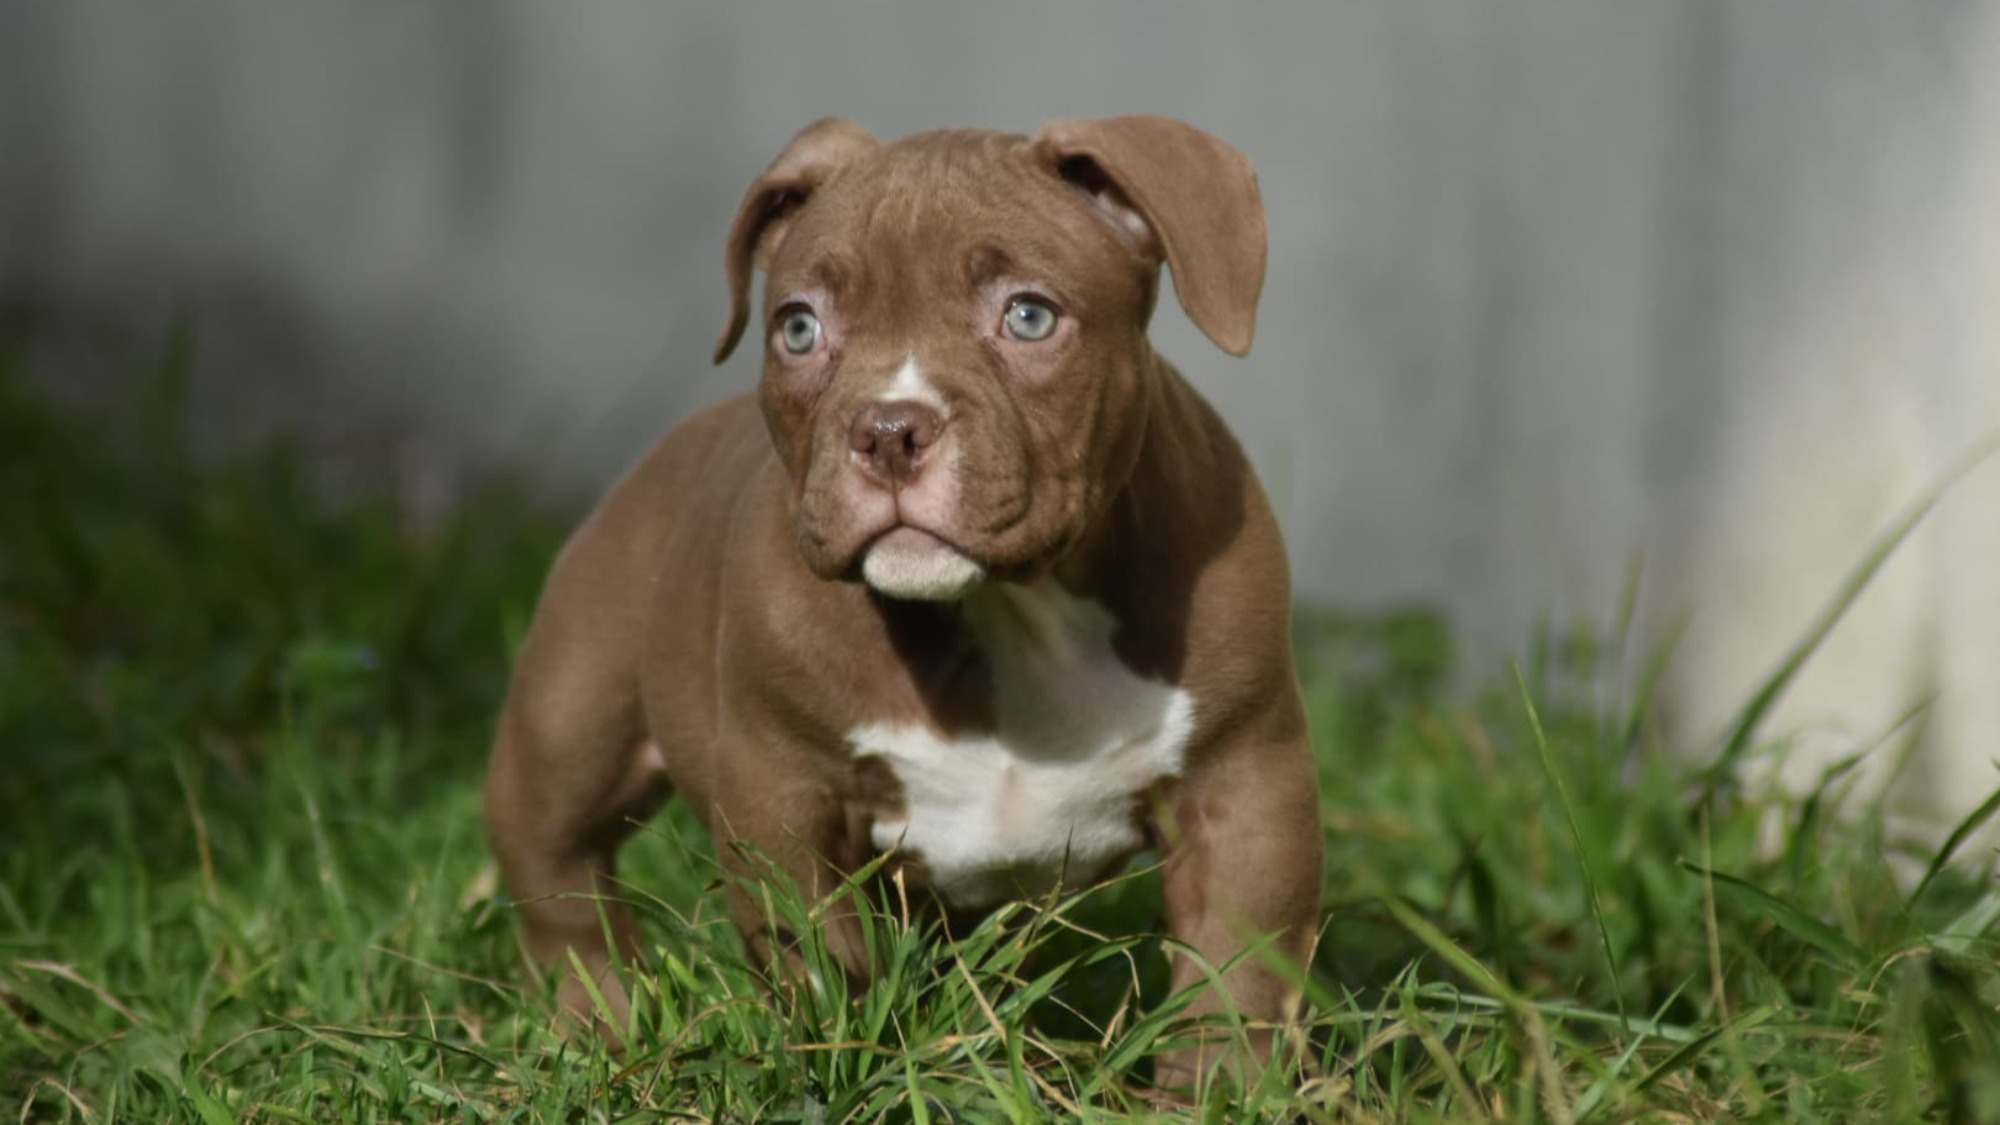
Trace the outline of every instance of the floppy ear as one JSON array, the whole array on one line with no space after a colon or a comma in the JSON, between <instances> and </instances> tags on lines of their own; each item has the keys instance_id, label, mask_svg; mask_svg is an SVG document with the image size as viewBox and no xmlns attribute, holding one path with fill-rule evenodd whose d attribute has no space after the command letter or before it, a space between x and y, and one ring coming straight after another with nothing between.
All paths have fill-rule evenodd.
<instances>
[{"instance_id":1,"label":"floppy ear","mask_svg":"<svg viewBox=\"0 0 2000 1125\"><path fill-rule=\"evenodd\" d=\"M805 127L788 144L768 169L751 185L740 204L728 238L726 260L730 305L729 320L715 352L714 362L721 364L732 353L748 322L752 268L767 268L794 214L812 191L855 155L873 148L877 142L861 127L840 118L823 118Z\"/></svg>"},{"instance_id":2,"label":"floppy ear","mask_svg":"<svg viewBox=\"0 0 2000 1125\"><path fill-rule=\"evenodd\" d=\"M1248 353L1254 336L1256 308L1266 268L1267 228L1255 174L1247 156L1221 141L1182 122L1155 116L1125 116L1101 119L1059 121L1048 124L1035 141L1051 155L1059 173L1088 192L1113 221L1122 223L1135 216L1151 234L1173 275L1174 288L1188 317L1223 350L1238 357Z\"/></svg>"}]
</instances>

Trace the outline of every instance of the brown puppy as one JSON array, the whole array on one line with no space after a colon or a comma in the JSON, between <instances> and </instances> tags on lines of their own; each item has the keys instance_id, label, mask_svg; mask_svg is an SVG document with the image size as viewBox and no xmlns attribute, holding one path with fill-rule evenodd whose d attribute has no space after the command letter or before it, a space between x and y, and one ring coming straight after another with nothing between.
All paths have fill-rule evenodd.
<instances>
[{"instance_id":1,"label":"brown puppy","mask_svg":"<svg viewBox=\"0 0 2000 1125\"><path fill-rule=\"evenodd\" d=\"M747 192L728 238L731 319L715 355L725 359L748 325L752 267L767 268L761 387L677 426L610 493L558 558L519 660L488 777L488 831L535 956L553 963L574 949L616 1007L625 1005L591 892L608 892L618 846L675 790L724 843L749 843L816 895L879 853L956 915L1103 876L1148 843L1161 849L1170 932L1217 965L1268 934L1286 959L1302 963L1315 933L1324 859L1317 784L1289 642L1289 580L1280 535L1251 467L1218 416L1148 344L1162 261L1190 318L1228 353L1248 352L1266 257L1264 214L1249 161L1216 139L1166 118L1129 117L1050 124L1037 137L941 130L882 145L847 121L823 120L801 132ZM1295 990L1261 958L1250 957L1195 1008L1278 1022L1292 1011ZM858 981L871 973L853 916L832 916L826 938ZM735 918L756 955L770 956L767 921L747 894L735 893ZM604 904L621 956L637 953L630 911ZM1165 1066L1166 1081L1186 1081L1206 1063L1193 1052ZM1177 988L1200 978L1185 957L1172 974ZM584 1012L587 993L571 979L564 1000Z\"/></svg>"}]
</instances>

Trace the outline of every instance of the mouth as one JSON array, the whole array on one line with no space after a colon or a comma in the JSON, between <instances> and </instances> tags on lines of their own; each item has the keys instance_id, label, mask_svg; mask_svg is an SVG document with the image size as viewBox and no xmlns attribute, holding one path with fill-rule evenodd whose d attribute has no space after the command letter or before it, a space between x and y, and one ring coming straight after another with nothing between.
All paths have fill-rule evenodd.
<instances>
[{"instance_id":1,"label":"mouth","mask_svg":"<svg viewBox=\"0 0 2000 1125\"><path fill-rule=\"evenodd\" d=\"M869 587L890 598L910 601L945 602L958 601L987 578L986 568L937 536L909 525L898 525L869 544L861 555L861 577Z\"/></svg>"}]
</instances>

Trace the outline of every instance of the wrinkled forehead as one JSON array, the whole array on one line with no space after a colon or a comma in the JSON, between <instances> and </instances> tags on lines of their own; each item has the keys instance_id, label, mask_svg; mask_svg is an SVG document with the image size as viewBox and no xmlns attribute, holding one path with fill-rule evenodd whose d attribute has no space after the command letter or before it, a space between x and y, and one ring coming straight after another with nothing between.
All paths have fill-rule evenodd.
<instances>
[{"instance_id":1,"label":"wrinkled forehead","mask_svg":"<svg viewBox=\"0 0 2000 1125\"><path fill-rule=\"evenodd\" d=\"M1010 134L946 131L907 138L865 154L833 176L809 198L784 241L770 271L770 295L810 289L845 295L886 289L959 292L1003 280L1067 289L1130 286L1145 265L1132 247L1120 240L1079 189L1067 182L1026 137Z\"/></svg>"}]
</instances>

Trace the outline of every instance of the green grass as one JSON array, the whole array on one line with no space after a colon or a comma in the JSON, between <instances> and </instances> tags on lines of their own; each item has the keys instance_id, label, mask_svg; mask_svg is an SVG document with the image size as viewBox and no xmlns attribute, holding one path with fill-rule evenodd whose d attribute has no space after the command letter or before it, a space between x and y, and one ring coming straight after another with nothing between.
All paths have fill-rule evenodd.
<instances>
[{"instance_id":1,"label":"green grass","mask_svg":"<svg viewBox=\"0 0 2000 1125\"><path fill-rule=\"evenodd\" d=\"M197 465L177 430L173 372L140 380L122 416L83 423L52 412L0 364L0 1103L24 1121L977 1121L1096 1120L2000 1120L1999 907L1989 852L1945 865L1886 836L1876 808L1833 815L1845 774L1797 802L1745 794L1666 753L1639 703L1592 692L1592 670L1652 658L1601 638L1542 637L1521 669L1491 668L1492 692L1469 700L1448 695L1449 633L1425 614L1302 621L1299 636L1325 783L1329 905L1307 1015L1281 1066L1184 1109L1155 1109L1142 1095L1152 1056L1180 1035L1157 938L1158 889L1143 870L1076 900L1017 906L953 946L893 915L869 918L888 976L861 998L767 984L724 923L707 838L676 808L632 844L627 871L654 953L639 987L639 1049L622 1061L555 1031L549 992L526 977L508 907L495 893L479 824L478 782L508 663L561 530L501 497L471 504L445 527L410 535L384 501L326 504L286 454ZM799 917L815 907L774 889L773 909ZM1735 755L1776 752L1749 728ZM1893 871L1932 871L1915 891Z\"/></svg>"}]
</instances>

